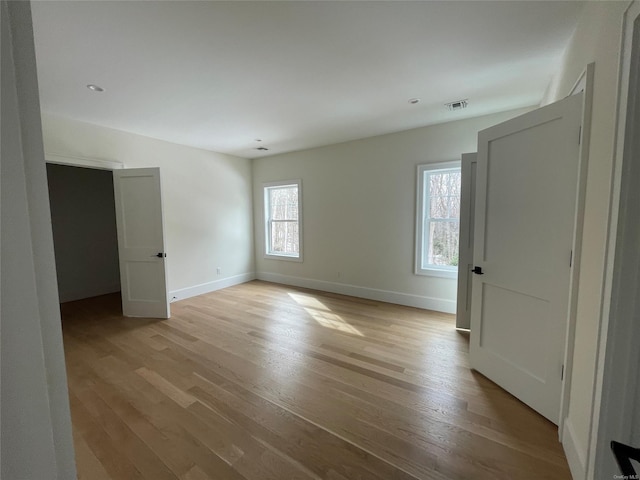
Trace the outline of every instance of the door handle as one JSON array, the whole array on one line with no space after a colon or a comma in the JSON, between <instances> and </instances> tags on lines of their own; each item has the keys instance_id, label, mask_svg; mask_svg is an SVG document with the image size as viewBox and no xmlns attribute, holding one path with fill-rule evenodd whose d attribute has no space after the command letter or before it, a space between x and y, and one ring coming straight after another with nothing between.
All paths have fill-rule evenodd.
<instances>
[{"instance_id":1,"label":"door handle","mask_svg":"<svg viewBox=\"0 0 640 480\"><path fill-rule=\"evenodd\" d=\"M166 257L166 253L160 252L154 255L151 256L155 257L162 258Z\"/></svg>"},{"instance_id":2,"label":"door handle","mask_svg":"<svg viewBox=\"0 0 640 480\"><path fill-rule=\"evenodd\" d=\"M482 275L485 273L482 270L482 268L478 266L476 266L470 271L473 273L478 275Z\"/></svg>"}]
</instances>

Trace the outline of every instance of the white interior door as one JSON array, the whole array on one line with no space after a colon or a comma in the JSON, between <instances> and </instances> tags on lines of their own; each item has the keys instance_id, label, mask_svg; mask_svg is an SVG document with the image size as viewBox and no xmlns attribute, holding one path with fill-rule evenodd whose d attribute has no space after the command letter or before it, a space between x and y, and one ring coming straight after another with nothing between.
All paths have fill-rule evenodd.
<instances>
[{"instance_id":1,"label":"white interior door","mask_svg":"<svg viewBox=\"0 0 640 480\"><path fill-rule=\"evenodd\" d=\"M475 206L477 153L462 154L461 169L460 227L459 233L458 289L457 294L456 328L465 329L470 329L472 281L471 269L473 268L473 245Z\"/></svg>"},{"instance_id":2,"label":"white interior door","mask_svg":"<svg viewBox=\"0 0 640 480\"><path fill-rule=\"evenodd\" d=\"M122 297L123 315L134 317L169 318L169 307L166 277L166 256L164 248L164 238L160 175L159 168L141 168L114 170L114 185Z\"/></svg>"},{"instance_id":3,"label":"white interior door","mask_svg":"<svg viewBox=\"0 0 640 480\"><path fill-rule=\"evenodd\" d=\"M578 177L580 130L583 100L579 94L485 130L479 133L475 230L474 235L474 263L477 268L473 280L470 350L470 365L556 424L559 418L562 378L562 366L568 311L572 246Z\"/></svg>"}]
</instances>

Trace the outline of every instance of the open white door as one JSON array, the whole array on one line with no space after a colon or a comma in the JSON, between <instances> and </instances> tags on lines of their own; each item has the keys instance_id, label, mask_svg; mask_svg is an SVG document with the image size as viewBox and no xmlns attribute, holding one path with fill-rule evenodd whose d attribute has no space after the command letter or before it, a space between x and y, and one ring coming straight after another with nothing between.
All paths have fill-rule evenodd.
<instances>
[{"instance_id":1,"label":"open white door","mask_svg":"<svg viewBox=\"0 0 640 480\"><path fill-rule=\"evenodd\" d=\"M132 317L169 318L169 306L167 290L162 206L160 176L159 168L113 170L121 282L123 315Z\"/></svg>"},{"instance_id":2,"label":"open white door","mask_svg":"<svg viewBox=\"0 0 640 480\"><path fill-rule=\"evenodd\" d=\"M476 181L477 153L462 154L461 163L461 187L460 210L459 245L458 280L456 322L456 329L470 329L472 281L473 255L473 246L475 207Z\"/></svg>"},{"instance_id":3,"label":"open white door","mask_svg":"<svg viewBox=\"0 0 640 480\"><path fill-rule=\"evenodd\" d=\"M480 132L478 149L476 210L474 240L474 265L470 345L470 365L556 424L559 418L562 378L562 366L568 313L572 247L577 189L583 94L578 94Z\"/></svg>"}]
</instances>

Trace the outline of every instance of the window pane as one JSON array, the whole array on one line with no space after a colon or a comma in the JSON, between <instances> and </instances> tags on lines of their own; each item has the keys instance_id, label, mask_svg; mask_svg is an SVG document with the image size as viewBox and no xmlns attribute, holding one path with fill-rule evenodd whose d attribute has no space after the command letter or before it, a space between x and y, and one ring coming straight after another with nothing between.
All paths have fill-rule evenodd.
<instances>
[{"instance_id":1,"label":"window pane","mask_svg":"<svg viewBox=\"0 0 640 480\"><path fill-rule=\"evenodd\" d=\"M460 190L460 172L454 171L447 171L449 172L427 173L426 187L428 188L428 198L429 203L428 214L429 218L443 219L450 218L459 218Z\"/></svg>"},{"instance_id":2,"label":"window pane","mask_svg":"<svg viewBox=\"0 0 640 480\"><path fill-rule=\"evenodd\" d=\"M297 256L299 253L299 241L298 222L273 221L271 224L271 248L269 253L290 255Z\"/></svg>"},{"instance_id":3,"label":"window pane","mask_svg":"<svg viewBox=\"0 0 640 480\"><path fill-rule=\"evenodd\" d=\"M445 196L437 195L433 195L429 197L429 218L448 218L448 198Z\"/></svg>"},{"instance_id":4,"label":"window pane","mask_svg":"<svg viewBox=\"0 0 640 480\"><path fill-rule=\"evenodd\" d=\"M452 221L429 221L425 226L428 230L428 244L426 249L426 254L423 260L423 268L428 268L429 265L448 266L458 266L459 221L454 220Z\"/></svg>"},{"instance_id":5,"label":"window pane","mask_svg":"<svg viewBox=\"0 0 640 480\"><path fill-rule=\"evenodd\" d=\"M269 188L270 216L272 220L298 220L298 186L289 186L282 188Z\"/></svg>"},{"instance_id":6,"label":"window pane","mask_svg":"<svg viewBox=\"0 0 640 480\"><path fill-rule=\"evenodd\" d=\"M449 203L449 218L455 219L459 219L460 215L460 197L459 195L457 196L453 196L449 197L448 201Z\"/></svg>"}]
</instances>

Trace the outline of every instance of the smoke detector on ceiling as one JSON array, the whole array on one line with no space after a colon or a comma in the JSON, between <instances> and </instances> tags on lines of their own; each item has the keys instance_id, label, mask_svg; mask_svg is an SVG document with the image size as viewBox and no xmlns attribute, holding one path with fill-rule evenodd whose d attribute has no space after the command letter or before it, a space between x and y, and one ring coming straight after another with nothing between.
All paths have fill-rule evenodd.
<instances>
[{"instance_id":1,"label":"smoke detector on ceiling","mask_svg":"<svg viewBox=\"0 0 640 480\"><path fill-rule=\"evenodd\" d=\"M444 104L450 111L462 110L461 109L467 108L468 104L468 99L463 99L465 100L460 100Z\"/></svg>"}]
</instances>

